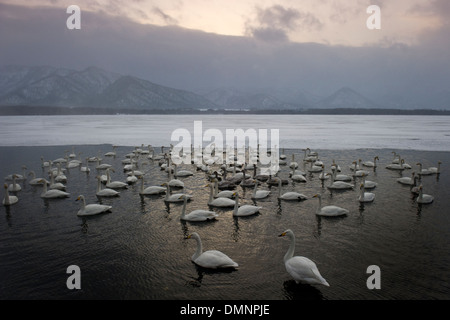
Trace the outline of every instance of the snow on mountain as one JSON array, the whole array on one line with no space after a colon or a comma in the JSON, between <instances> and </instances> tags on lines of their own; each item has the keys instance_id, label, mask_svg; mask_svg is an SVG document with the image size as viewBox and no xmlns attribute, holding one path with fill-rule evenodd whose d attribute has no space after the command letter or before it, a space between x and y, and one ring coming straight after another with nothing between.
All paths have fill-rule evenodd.
<instances>
[{"instance_id":1,"label":"snow on mountain","mask_svg":"<svg viewBox=\"0 0 450 320\"><path fill-rule=\"evenodd\" d=\"M331 95L317 102L315 105L316 108L376 108L377 106L375 103L353 90L347 87L345 87L340 89Z\"/></svg>"},{"instance_id":2,"label":"snow on mountain","mask_svg":"<svg viewBox=\"0 0 450 320\"><path fill-rule=\"evenodd\" d=\"M213 108L217 106L200 96L190 92L157 85L148 81L129 76L124 76L94 67L89 67L81 71L48 67L35 67L8 66L0 68L0 105L7 106L21 105L34 106L83 107L98 107L132 109L185 108Z\"/></svg>"}]
</instances>

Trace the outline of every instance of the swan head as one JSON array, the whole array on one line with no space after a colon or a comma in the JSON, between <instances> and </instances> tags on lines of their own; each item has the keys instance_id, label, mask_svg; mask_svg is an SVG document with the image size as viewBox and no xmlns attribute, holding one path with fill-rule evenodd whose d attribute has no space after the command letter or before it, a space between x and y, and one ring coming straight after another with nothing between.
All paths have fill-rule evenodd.
<instances>
[{"instance_id":1,"label":"swan head","mask_svg":"<svg viewBox=\"0 0 450 320\"><path fill-rule=\"evenodd\" d=\"M288 229L286 230L279 235L279 237L289 236L293 236L293 233L291 229Z\"/></svg>"},{"instance_id":2,"label":"swan head","mask_svg":"<svg viewBox=\"0 0 450 320\"><path fill-rule=\"evenodd\" d=\"M313 198L321 198L321 195L320 194L317 194L313 195Z\"/></svg>"},{"instance_id":3,"label":"swan head","mask_svg":"<svg viewBox=\"0 0 450 320\"><path fill-rule=\"evenodd\" d=\"M44 179L40 179L38 182L38 183L43 184L45 183L45 180Z\"/></svg>"},{"instance_id":4,"label":"swan head","mask_svg":"<svg viewBox=\"0 0 450 320\"><path fill-rule=\"evenodd\" d=\"M80 197L79 195L75 201L77 201L84 200L84 196L82 195L80 195Z\"/></svg>"},{"instance_id":5,"label":"swan head","mask_svg":"<svg viewBox=\"0 0 450 320\"><path fill-rule=\"evenodd\" d=\"M194 232L190 234L185 238L188 239L192 239L190 238L196 239L200 239L200 235L199 237L198 233Z\"/></svg>"},{"instance_id":6,"label":"swan head","mask_svg":"<svg viewBox=\"0 0 450 320\"><path fill-rule=\"evenodd\" d=\"M6 190L8 187L8 186L5 182L4 187Z\"/></svg>"}]
</instances>

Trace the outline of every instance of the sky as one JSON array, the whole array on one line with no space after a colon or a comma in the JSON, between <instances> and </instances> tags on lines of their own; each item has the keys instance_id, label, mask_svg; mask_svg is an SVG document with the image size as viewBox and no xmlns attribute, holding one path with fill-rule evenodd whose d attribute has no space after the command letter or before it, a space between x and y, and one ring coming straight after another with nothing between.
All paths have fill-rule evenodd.
<instances>
[{"instance_id":1,"label":"sky","mask_svg":"<svg viewBox=\"0 0 450 320\"><path fill-rule=\"evenodd\" d=\"M0 51L0 64L49 65L69 68L82 69L92 65L112 71L137 76L160 84L188 90L205 90L223 86L254 87L296 87L315 95L325 95L343 87L350 87L370 97L397 96L402 99L411 94L425 100L428 96L448 94L447 85L450 79L450 42L449 38L450 0L257 0L221 0L152 0L98 0L94 1L76 0L0 0L0 38L3 47ZM74 3L81 8L81 30L68 30L66 8ZM373 4L380 8L380 29L370 30L365 23L372 15L365 10Z\"/></svg>"}]
</instances>

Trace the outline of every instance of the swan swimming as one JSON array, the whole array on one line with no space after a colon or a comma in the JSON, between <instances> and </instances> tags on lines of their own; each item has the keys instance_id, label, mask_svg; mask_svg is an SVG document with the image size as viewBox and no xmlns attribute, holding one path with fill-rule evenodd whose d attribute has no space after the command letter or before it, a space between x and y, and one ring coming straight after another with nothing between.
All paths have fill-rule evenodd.
<instances>
[{"instance_id":1,"label":"swan swimming","mask_svg":"<svg viewBox=\"0 0 450 320\"><path fill-rule=\"evenodd\" d=\"M250 205L245 205L239 206L239 195L236 191L235 196L235 203L233 212L233 216L249 216L258 213L261 208L263 207Z\"/></svg>"},{"instance_id":2,"label":"swan swimming","mask_svg":"<svg viewBox=\"0 0 450 320\"><path fill-rule=\"evenodd\" d=\"M233 207L235 203L235 201L229 198L221 197L220 197L213 199L214 188L212 184L209 184L205 186L210 188L210 193L208 203L209 206L222 207Z\"/></svg>"},{"instance_id":3,"label":"swan swimming","mask_svg":"<svg viewBox=\"0 0 450 320\"><path fill-rule=\"evenodd\" d=\"M165 187L159 186L150 186L144 189L144 180L143 176L140 176L139 179L141 180L141 184L139 193L142 195L155 195L165 193L167 189Z\"/></svg>"},{"instance_id":4,"label":"swan swimming","mask_svg":"<svg viewBox=\"0 0 450 320\"><path fill-rule=\"evenodd\" d=\"M189 221L205 221L212 220L219 216L216 212L208 210L200 210L202 209L191 211L190 213L186 214L186 207L188 198L184 195L183 195L179 197L182 198L184 202L180 219L182 220Z\"/></svg>"},{"instance_id":5,"label":"swan swimming","mask_svg":"<svg viewBox=\"0 0 450 320\"><path fill-rule=\"evenodd\" d=\"M255 184L253 192L251 198L252 199L256 200L257 199L262 199L267 197L270 195L271 191L267 190L257 190L258 186L260 183L257 181Z\"/></svg>"},{"instance_id":6,"label":"swan swimming","mask_svg":"<svg viewBox=\"0 0 450 320\"><path fill-rule=\"evenodd\" d=\"M423 194L423 187L421 184L418 189L419 190L419 194L416 200L417 203L422 204L429 204L433 202L434 198L433 196L427 194Z\"/></svg>"},{"instance_id":7,"label":"swan swimming","mask_svg":"<svg viewBox=\"0 0 450 320\"><path fill-rule=\"evenodd\" d=\"M47 185L46 180L42 179L41 178L40 182L43 186L43 192L41 193L41 197L44 198L48 199L55 198L66 198L70 196L70 194L66 192L56 189L47 190Z\"/></svg>"},{"instance_id":8,"label":"swan swimming","mask_svg":"<svg viewBox=\"0 0 450 320\"><path fill-rule=\"evenodd\" d=\"M304 200L308 199L307 196L297 192L287 192L283 194L281 194L282 183L281 178L278 182L278 199L283 200Z\"/></svg>"},{"instance_id":9,"label":"swan swimming","mask_svg":"<svg viewBox=\"0 0 450 320\"><path fill-rule=\"evenodd\" d=\"M202 242L200 237L197 232L193 232L193 233L187 236L187 239L195 239L197 243L197 248L195 254L190 258L194 263L202 267L207 268L213 269L228 268L238 268L238 264L225 254L220 251L214 250L210 250L203 252Z\"/></svg>"},{"instance_id":10,"label":"swan swimming","mask_svg":"<svg viewBox=\"0 0 450 320\"><path fill-rule=\"evenodd\" d=\"M110 197L119 196L119 192L109 188L106 188L102 189L101 177L99 176L97 176L97 190L96 195L100 197Z\"/></svg>"},{"instance_id":11,"label":"swan swimming","mask_svg":"<svg viewBox=\"0 0 450 320\"><path fill-rule=\"evenodd\" d=\"M293 256L295 249L295 236L292 230L288 229L278 236L280 237L286 236L291 240L289 248L284 257L284 261L287 272L292 276L296 283L304 283L313 285L316 284L320 284L325 286L329 286L329 284L321 275L315 263L306 257L300 256Z\"/></svg>"},{"instance_id":12,"label":"swan swimming","mask_svg":"<svg viewBox=\"0 0 450 320\"><path fill-rule=\"evenodd\" d=\"M360 186L360 194L358 198L358 199L360 203L373 202L375 198L375 194L374 193L366 192L365 191L364 183L361 183Z\"/></svg>"},{"instance_id":13,"label":"swan swimming","mask_svg":"<svg viewBox=\"0 0 450 320\"><path fill-rule=\"evenodd\" d=\"M80 195L76 200L76 201L80 201L81 199L81 208L77 213L78 216L89 216L98 214L110 211L112 208L112 206L96 204L90 204L86 205L85 199L83 195Z\"/></svg>"},{"instance_id":14,"label":"swan swimming","mask_svg":"<svg viewBox=\"0 0 450 320\"><path fill-rule=\"evenodd\" d=\"M2 203L5 206L9 206L14 204L18 202L18 200L19 200L17 196L10 196L8 190L8 185L6 184L4 184L5 194L5 196Z\"/></svg>"},{"instance_id":15,"label":"swan swimming","mask_svg":"<svg viewBox=\"0 0 450 320\"><path fill-rule=\"evenodd\" d=\"M318 198L319 199L319 203L318 207L316 211L316 215L323 216L333 217L338 216L347 215L349 212L349 210L337 206L331 205L322 207L322 201L321 196L320 194L316 194L312 197Z\"/></svg>"}]
</instances>

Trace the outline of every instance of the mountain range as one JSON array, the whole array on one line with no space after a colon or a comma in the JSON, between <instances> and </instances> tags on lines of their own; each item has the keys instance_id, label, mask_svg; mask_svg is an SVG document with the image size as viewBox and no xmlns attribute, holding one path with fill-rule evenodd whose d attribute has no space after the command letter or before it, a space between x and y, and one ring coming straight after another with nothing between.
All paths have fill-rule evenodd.
<instances>
[{"instance_id":1,"label":"mountain range","mask_svg":"<svg viewBox=\"0 0 450 320\"><path fill-rule=\"evenodd\" d=\"M0 106L55 107L116 109L121 111L136 110L192 110L292 110L348 108L353 109L365 109L382 108L388 105L388 100L377 103L348 87L344 87L328 96L322 97L303 91L299 88L267 88L253 89L219 88L196 93L160 85L132 76L106 71L96 67L89 67L81 71L47 66L5 66L0 68Z\"/></svg>"}]
</instances>

